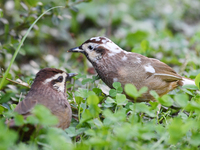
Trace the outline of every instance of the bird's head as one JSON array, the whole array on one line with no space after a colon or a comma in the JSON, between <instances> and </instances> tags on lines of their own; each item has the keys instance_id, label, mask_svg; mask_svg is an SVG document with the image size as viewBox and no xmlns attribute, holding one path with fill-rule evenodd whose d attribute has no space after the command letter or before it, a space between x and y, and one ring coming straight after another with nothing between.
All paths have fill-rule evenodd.
<instances>
[{"instance_id":1,"label":"bird's head","mask_svg":"<svg viewBox=\"0 0 200 150\"><path fill-rule=\"evenodd\" d=\"M46 85L55 90L59 92L61 92L65 93L66 91L66 82L72 78L72 77L78 75L75 73L67 73L61 70L53 68L43 68L45 69L41 69L36 75L36 77L32 86L32 87L37 88L37 86L44 85Z\"/></svg>"},{"instance_id":2,"label":"bird's head","mask_svg":"<svg viewBox=\"0 0 200 150\"><path fill-rule=\"evenodd\" d=\"M83 44L78 47L73 48L67 51L70 52L79 52L85 54L88 59L91 63L96 63L104 57L111 57L118 53L122 52L123 50L113 42L109 39L105 37L93 37L91 38L83 43Z\"/></svg>"}]
</instances>

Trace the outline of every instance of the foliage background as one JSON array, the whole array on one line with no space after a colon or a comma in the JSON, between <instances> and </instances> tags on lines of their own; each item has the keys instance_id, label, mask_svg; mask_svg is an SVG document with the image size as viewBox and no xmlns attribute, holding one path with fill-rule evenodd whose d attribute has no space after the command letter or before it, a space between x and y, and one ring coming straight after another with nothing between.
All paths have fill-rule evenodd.
<instances>
[{"instance_id":1,"label":"foliage background","mask_svg":"<svg viewBox=\"0 0 200 150\"><path fill-rule=\"evenodd\" d=\"M200 100L199 92L191 87L186 87L178 89L161 98L157 98L159 102L141 103L132 103L125 99L124 95L120 91L120 84L115 84L116 89L109 92L109 96L106 96L100 91L104 84L101 80L93 82L96 74L93 68L83 55L67 53L68 49L79 45L88 39L94 36L105 36L109 38L125 50L139 53L149 57L154 57L168 64L176 71L183 76L189 77L193 79L200 73L200 4L199 0L171 0L167 1L163 0L158 1L154 0L128 0L124 1L112 0L91 1L85 0L73 1L59 0L22 0L18 1L6 0L0 0L0 76L2 77L9 64L16 49L25 33L38 16L48 9L52 7L60 5L65 6L65 8L54 9L42 17L36 24L29 34L22 47L9 73L8 78L14 81L18 79L31 85L35 75L41 68L50 67L58 68L70 72L76 72L80 74L68 85L69 100L73 110L73 119L70 127L64 131L52 127L48 127L51 123L43 124L50 120L39 120L32 124L39 124L45 128L37 134L36 134L27 142L20 141L18 132L10 130L4 125L5 119L13 115L12 112L18 101L23 99L30 88L12 82L6 81L0 92L0 113L1 117L0 128L0 148L9 149L15 148L16 149L63 149L67 147L72 149L114 149L198 149L200 144L199 140L200 136L199 130ZM157 117L156 113L158 104L164 105ZM21 125L28 123L15 116ZM35 109L44 115L46 110ZM178 109L171 108L170 105L175 105ZM134 86L130 88L134 91Z\"/></svg>"}]
</instances>

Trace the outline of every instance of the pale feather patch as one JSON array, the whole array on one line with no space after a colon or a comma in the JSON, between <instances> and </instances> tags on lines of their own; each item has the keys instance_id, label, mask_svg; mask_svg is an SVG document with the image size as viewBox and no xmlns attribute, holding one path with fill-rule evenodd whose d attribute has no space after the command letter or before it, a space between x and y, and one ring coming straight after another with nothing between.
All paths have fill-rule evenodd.
<instances>
[{"instance_id":1,"label":"pale feather patch","mask_svg":"<svg viewBox=\"0 0 200 150\"><path fill-rule=\"evenodd\" d=\"M155 73L155 69L149 64L145 66L144 67L144 68L146 72Z\"/></svg>"},{"instance_id":2,"label":"pale feather patch","mask_svg":"<svg viewBox=\"0 0 200 150\"><path fill-rule=\"evenodd\" d=\"M58 82L53 85L54 90L55 89L59 92L63 92L64 94L65 90L65 80L61 81L63 82ZM65 79L67 75L64 71L63 73L59 73L50 78L47 79L42 83L46 84L52 81L53 80L57 79L59 76L63 76L63 79Z\"/></svg>"},{"instance_id":3,"label":"pale feather patch","mask_svg":"<svg viewBox=\"0 0 200 150\"><path fill-rule=\"evenodd\" d=\"M113 82L118 82L118 78L113 78Z\"/></svg>"},{"instance_id":4,"label":"pale feather patch","mask_svg":"<svg viewBox=\"0 0 200 150\"><path fill-rule=\"evenodd\" d=\"M135 62L140 63L141 63L141 58L137 57L136 56L137 61Z\"/></svg>"},{"instance_id":5,"label":"pale feather patch","mask_svg":"<svg viewBox=\"0 0 200 150\"><path fill-rule=\"evenodd\" d=\"M197 85L194 83L196 82L185 78L183 78L182 83L183 81L183 85Z\"/></svg>"},{"instance_id":6,"label":"pale feather patch","mask_svg":"<svg viewBox=\"0 0 200 150\"><path fill-rule=\"evenodd\" d=\"M174 78L178 80L182 79L181 78L177 76L169 74L160 73L156 73L153 75L158 76L166 76Z\"/></svg>"},{"instance_id":7,"label":"pale feather patch","mask_svg":"<svg viewBox=\"0 0 200 150\"><path fill-rule=\"evenodd\" d=\"M90 40L100 41L101 40L100 37L94 37L90 38Z\"/></svg>"},{"instance_id":8,"label":"pale feather patch","mask_svg":"<svg viewBox=\"0 0 200 150\"><path fill-rule=\"evenodd\" d=\"M124 55L122 58L122 61L126 61L127 59L128 58Z\"/></svg>"}]
</instances>

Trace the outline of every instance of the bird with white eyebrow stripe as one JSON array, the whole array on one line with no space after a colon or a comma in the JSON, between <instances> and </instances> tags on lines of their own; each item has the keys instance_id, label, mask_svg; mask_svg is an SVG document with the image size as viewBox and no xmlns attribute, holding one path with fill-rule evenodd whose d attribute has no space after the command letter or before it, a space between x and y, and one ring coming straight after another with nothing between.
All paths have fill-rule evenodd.
<instances>
[{"instance_id":1,"label":"bird with white eyebrow stripe","mask_svg":"<svg viewBox=\"0 0 200 150\"><path fill-rule=\"evenodd\" d=\"M189 84L191 85L195 85L195 82L191 79L183 77L179 75L170 67L164 63L156 59L146 57L140 54L129 52L123 50L109 39L105 37L93 37L83 43L81 46L70 49L68 52L78 52L83 53L92 64L99 76L105 83L105 84L111 88L113 88L112 84L117 81L121 83L123 88L127 83L134 84L138 90L144 86L148 87L148 92L144 93L141 97L136 100L141 101L145 101L154 100L151 94L148 93L152 90L156 91L159 96L161 96L176 88L177 86L181 86Z\"/></svg>"},{"instance_id":2,"label":"bird with white eyebrow stripe","mask_svg":"<svg viewBox=\"0 0 200 150\"><path fill-rule=\"evenodd\" d=\"M78 75L75 73L67 73L61 70L53 68L45 68L43 69L42 69L38 72L29 92L23 101L20 101L17 106L16 106L14 111L17 112L22 115L26 118L30 115L32 114L32 110L33 108L36 104L40 104L45 106L50 110L52 114L58 117L59 121L58 125L56 126L63 129L68 128L71 122L72 113L71 108L66 96L66 82L72 78L72 77ZM10 120L6 122L9 126L14 128L16 126L14 122L14 120Z\"/></svg>"}]
</instances>

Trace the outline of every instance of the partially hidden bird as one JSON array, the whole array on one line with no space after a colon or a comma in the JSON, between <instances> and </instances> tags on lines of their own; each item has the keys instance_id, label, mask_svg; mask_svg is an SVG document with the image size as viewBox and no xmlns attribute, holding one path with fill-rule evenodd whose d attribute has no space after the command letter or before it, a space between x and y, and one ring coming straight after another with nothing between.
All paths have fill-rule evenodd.
<instances>
[{"instance_id":1,"label":"partially hidden bird","mask_svg":"<svg viewBox=\"0 0 200 150\"><path fill-rule=\"evenodd\" d=\"M23 115L25 119L27 116L31 115L31 111L36 104L40 104L46 106L51 112L54 115L58 118L59 122L57 126L58 128L62 128L63 129L68 128L71 122L72 114L71 108L66 96L66 81L71 80L69 79L78 74L74 73L67 73L61 70L53 68L45 68L43 69L42 69L37 73L33 83L30 89L30 90L24 100L20 101L16 107L15 107L14 111L17 112L22 115ZM7 121L7 125L14 126L13 122L9 121Z\"/></svg>"},{"instance_id":2,"label":"partially hidden bird","mask_svg":"<svg viewBox=\"0 0 200 150\"><path fill-rule=\"evenodd\" d=\"M178 74L170 67L166 64L158 60L153 58L149 58L140 54L126 51L122 49L117 45L109 39L105 37L92 37L78 47L72 48L67 52L79 52L84 54L91 63L102 80L108 87L113 88L113 82L120 82L124 89L125 84L129 83L135 85L138 90L144 86L148 87L148 91L138 98L137 101L146 101L155 100L153 96L148 92L154 89L160 97L172 90L179 86L188 85L195 85L195 82L191 79L183 77Z\"/></svg>"}]
</instances>

